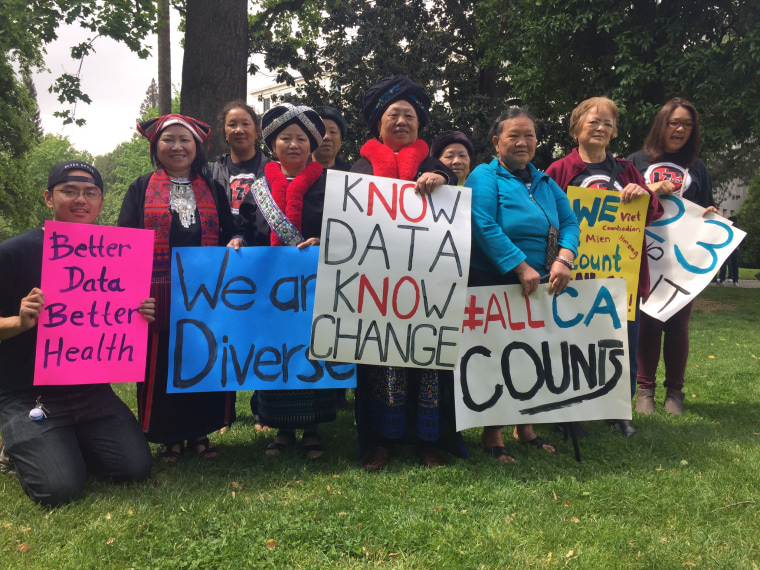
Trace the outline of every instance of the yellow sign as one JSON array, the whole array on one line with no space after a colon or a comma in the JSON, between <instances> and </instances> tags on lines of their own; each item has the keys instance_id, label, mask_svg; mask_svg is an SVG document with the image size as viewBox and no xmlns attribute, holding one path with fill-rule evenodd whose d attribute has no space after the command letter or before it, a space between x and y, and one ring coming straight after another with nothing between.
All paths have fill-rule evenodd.
<instances>
[{"instance_id":1,"label":"yellow sign","mask_svg":"<svg viewBox=\"0 0 760 570\"><path fill-rule=\"evenodd\" d=\"M622 203L618 192L601 189L571 187L567 188L567 194L580 225L581 232L578 254L575 260L576 268L573 276L573 280L613 278L625 278L627 283L628 321L635 320L639 271L642 255L645 255L644 240L644 230L649 196L638 197L627 204Z\"/></svg>"}]
</instances>

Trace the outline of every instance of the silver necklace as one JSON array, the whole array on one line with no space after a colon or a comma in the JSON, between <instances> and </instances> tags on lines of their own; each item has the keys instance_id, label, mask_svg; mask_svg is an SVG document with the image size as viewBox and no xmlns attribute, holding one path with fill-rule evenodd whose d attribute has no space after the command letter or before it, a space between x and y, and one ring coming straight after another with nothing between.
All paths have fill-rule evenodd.
<instances>
[{"instance_id":1,"label":"silver necklace","mask_svg":"<svg viewBox=\"0 0 760 570\"><path fill-rule=\"evenodd\" d=\"M171 178L170 210L178 214L181 225L186 229L196 222L195 214L197 205L190 180L186 178Z\"/></svg>"}]
</instances>

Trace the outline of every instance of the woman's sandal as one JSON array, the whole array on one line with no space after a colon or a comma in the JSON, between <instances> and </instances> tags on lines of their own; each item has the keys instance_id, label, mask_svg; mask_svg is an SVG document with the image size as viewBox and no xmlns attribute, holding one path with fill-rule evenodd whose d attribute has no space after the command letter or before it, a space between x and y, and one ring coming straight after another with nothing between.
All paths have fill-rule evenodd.
<instances>
[{"instance_id":1,"label":"woman's sandal","mask_svg":"<svg viewBox=\"0 0 760 570\"><path fill-rule=\"evenodd\" d=\"M525 445L529 445L548 452L549 453L556 453L556 449L554 445L538 436L529 441L523 442ZM549 446L553 448L552 451L545 449L544 445L545 446Z\"/></svg>"},{"instance_id":2,"label":"woman's sandal","mask_svg":"<svg viewBox=\"0 0 760 570\"><path fill-rule=\"evenodd\" d=\"M261 422L261 421L258 415L254 416L255 419L254 428L256 432L267 432L271 430L271 428L267 425Z\"/></svg>"},{"instance_id":3,"label":"woman's sandal","mask_svg":"<svg viewBox=\"0 0 760 570\"><path fill-rule=\"evenodd\" d=\"M488 447L484 447L483 450L486 454L498 461L506 463L510 463L515 461L508 451L505 446L492 446ZM503 461L499 458L504 457L507 459Z\"/></svg>"},{"instance_id":4,"label":"woman's sandal","mask_svg":"<svg viewBox=\"0 0 760 570\"><path fill-rule=\"evenodd\" d=\"M293 446L296 440L294 431L279 430L275 439L267 445L265 453L268 455L275 456L281 455L287 447ZM277 441L278 438L285 441Z\"/></svg>"},{"instance_id":5,"label":"woman's sandal","mask_svg":"<svg viewBox=\"0 0 760 570\"><path fill-rule=\"evenodd\" d=\"M315 460L319 459L324 453L324 449L320 435L317 431L309 431L303 433L302 440L306 454L308 459ZM307 443L307 439L311 441Z\"/></svg>"},{"instance_id":6,"label":"woman's sandal","mask_svg":"<svg viewBox=\"0 0 760 570\"><path fill-rule=\"evenodd\" d=\"M161 450L159 456L164 463L176 463L179 459L183 452L184 448L182 442L175 442L177 443L165 444Z\"/></svg>"},{"instance_id":7,"label":"woman's sandal","mask_svg":"<svg viewBox=\"0 0 760 570\"><path fill-rule=\"evenodd\" d=\"M208 437L204 436L203 437L197 438L188 442L188 445L193 447L199 457L210 459L216 457L218 449L210 444Z\"/></svg>"}]
</instances>

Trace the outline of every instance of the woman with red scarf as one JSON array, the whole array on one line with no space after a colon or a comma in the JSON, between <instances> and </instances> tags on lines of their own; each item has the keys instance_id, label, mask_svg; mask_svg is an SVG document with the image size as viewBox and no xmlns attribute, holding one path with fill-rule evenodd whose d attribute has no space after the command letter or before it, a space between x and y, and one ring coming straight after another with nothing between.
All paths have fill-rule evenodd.
<instances>
[{"instance_id":1,"label":"woman with red scarf","mask_svg":"<svg viewBox=\"0 0 760 570\"><path fill-rule=\"evenodd\" d=\"M446 440L453 442L448 448L464 456L464 448L453 427L453 378L434 370L376 366L360 366L358 370L357 392L357 421L360 451L368 450L361 464L368 471L378 471L385 466L395 442L406 440L417 445L423 466L432 467L444 465L439 443ZM352 172L416 182L416 192L429 193L443 184L457 185L457 176L437 158L429 156L429 147L417 134L427 124L430 99L422 87L402 74L382 79L365 93L362 105L363 116L372 136L361 148L361 158L352 168Z\"/></svg>"},{"instance_id":2,"label":"woman with red scarf","mask_svg":"<svg viewBox=\"0 0 760 570\"><path fill-rule=\"evenodd\" d=\"M262 135L267 146L277 160L266 163L263 177L258 178L240 208L240 214L244 222L249 245L268 246L296 246L300 248L318 244L321 231L325 183L324 168L317 162L310 162L311 155L320 145L326 131L320 116L310 107L288 103L283 103L270 109L262 118ZM268 445L266 454L278 455L296 442L295 429L304 429L302 440L308 458L314 460L322 456L324 451L317 427L318 423L332 421L336 418L337 402L334 389L315 390L258 390L258 412L261 423L279 429L275 440Z\"/></svg>"},{"instance_id":3,"label":"woman with red scarf","mask_svg":"<svg viewBox=\"0 0 760 570\"><path fill-rule=\"evenodd\" d=\"M150 156L156 170L139 178L131 184L125 196L118 220L118 226L155 230L152 295L156 300L156 321L151 326L145 382L137 386L139 420L148 440L164 444L160 456L164 462L177 462L186 442L201 457L212 458L218 450L210 445L207 434L231 424L235 418L235 392L167 394L169 346L169 316L171 253L172 247L242 245L241 237L233 237L235 225L224 188L210 178L201 144L209 139L211 129L207 124L183 115L171 114L140 123L137 130L150 142Z\"/></svg>"}]
</instances>

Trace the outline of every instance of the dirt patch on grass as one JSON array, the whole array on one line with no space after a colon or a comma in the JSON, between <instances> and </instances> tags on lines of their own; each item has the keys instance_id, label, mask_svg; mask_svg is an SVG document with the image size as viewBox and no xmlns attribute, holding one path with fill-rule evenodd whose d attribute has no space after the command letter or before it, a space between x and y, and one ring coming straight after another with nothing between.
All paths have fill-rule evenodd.
<instances>
[{"instance_id":1,"label":"dirt patch on grass","mask_svg":"<svg viewBox=\"0 0 760 570\"><path fill-rule=\"evenodd\" d=\"M737 307L734 305L701 298L696 298L694 305L694 309L710 314L714 314L725 311L732 311Z\"/></svg>"}]
</instances>

